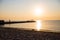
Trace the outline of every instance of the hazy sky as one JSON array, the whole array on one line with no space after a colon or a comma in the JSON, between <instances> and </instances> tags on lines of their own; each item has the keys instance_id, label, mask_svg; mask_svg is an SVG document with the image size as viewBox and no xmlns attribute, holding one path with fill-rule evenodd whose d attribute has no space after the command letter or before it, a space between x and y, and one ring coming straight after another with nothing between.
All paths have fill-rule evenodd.
<instances>
[{"instance_id":1,"label":"hazy sky","mask_svg":"<svg viewBox=\"0 0 60 40\"><path fill-rule=\"evenodd\" d=\"M12 20L26 20L29 19L27 20L34 19L60 19L60 0L0 0L0 19L9 20L9 19ZM37 8L40 8L44 10L42 12L44 13L40 13L38 17L38 14L36 17L35 12L34 10Z\"/></svg>"}]
</instances>

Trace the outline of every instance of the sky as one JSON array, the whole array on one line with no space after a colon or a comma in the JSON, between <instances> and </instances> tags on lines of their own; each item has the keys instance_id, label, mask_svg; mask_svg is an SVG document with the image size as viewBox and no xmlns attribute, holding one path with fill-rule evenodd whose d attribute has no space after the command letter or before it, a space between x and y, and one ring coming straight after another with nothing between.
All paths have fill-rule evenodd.
<instances>
[{"instance_id":1,"label":"sky","mask_svg":"<svg viewBox=\"0 0 60 40\"><path fill-rule=\"evenodd\" d=\"M0 0L0 20L29 20L33 19L34 20L38 19L43 20L60 20L60 0ZM38 12L39 12L39 13L38 14Z\"/></svg>"}]
</instances>

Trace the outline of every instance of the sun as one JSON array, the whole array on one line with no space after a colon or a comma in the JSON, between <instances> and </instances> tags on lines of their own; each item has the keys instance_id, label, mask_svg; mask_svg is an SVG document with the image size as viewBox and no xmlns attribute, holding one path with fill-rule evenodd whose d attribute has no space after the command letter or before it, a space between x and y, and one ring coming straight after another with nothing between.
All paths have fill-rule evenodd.
<instances>
[{"instance_id":1,"label":"sun","mask_svg":"<svg viewBox=\"0 0 60 40\"><path fill-rule=\"evenodd\" d=\"M41 16L43 12L43 9L41 8L35 8L34 14L37 16Z\"/></svg>"}]
</instances>

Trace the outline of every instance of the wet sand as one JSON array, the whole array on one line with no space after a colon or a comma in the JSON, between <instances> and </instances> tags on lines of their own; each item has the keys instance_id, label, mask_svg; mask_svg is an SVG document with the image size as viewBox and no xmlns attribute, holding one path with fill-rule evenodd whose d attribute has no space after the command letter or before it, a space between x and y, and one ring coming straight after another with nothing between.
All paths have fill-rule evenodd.
<instances>
[{"instance_id":1,"label":"wet sand","mask_svg":"<svg viewBox=\"0 0 60 40\"><path fill-rule=\"evenodd\" d=\"M52 32L48 32L40 31L28 30L23 30L15 28L12 28L0 27L0 40L60 40L60 33Z\"/></svg>"}]
</instances>

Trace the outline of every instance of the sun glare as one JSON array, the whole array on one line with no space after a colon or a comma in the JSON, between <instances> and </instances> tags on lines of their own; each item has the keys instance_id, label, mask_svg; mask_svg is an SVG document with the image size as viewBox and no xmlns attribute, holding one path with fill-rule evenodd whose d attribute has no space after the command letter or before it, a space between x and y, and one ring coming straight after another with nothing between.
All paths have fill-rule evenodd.
<instances>
[{"instance_id":1,"label":"sun glare","mask_svg":"<svg viewBox=\"0 0 60 40\"><path fill-rule=\"evenodd\" d=\"M42 21L41 20L37 20L36 23L36 30L39 31L40 31L40 30L42 26L42 22L41 24Z\"/></svg>"},{"instance_id":2,"label":"sun glare","mask_svg":"<svg viewBox=\"0 0 60 40\"><path fill-rule=\"evenodd\" d=\"M41 8L36 8L35 11L35 15L38 16L42 15L43 11L43 9Z\"/></svg>"}]
</instances>

